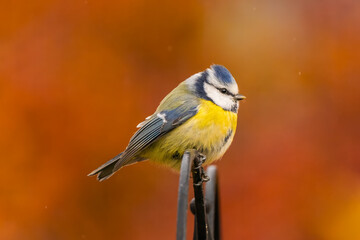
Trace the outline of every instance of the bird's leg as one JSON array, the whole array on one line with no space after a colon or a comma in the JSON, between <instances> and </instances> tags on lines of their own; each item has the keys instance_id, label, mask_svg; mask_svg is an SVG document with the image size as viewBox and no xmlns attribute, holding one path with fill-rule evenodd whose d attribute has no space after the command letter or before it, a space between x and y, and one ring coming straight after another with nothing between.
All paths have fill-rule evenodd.
<instances>
[{"instance_id":1,"label":"bird's leg","mask_svg":"<svg viewBox=\"0 0 360 240\"><path fill-rule=\"evenodd\" d=\"M210 179L204 170L202 166L202 165L206 160L206 155L205 155L201 153L199 153L198 156L200 163L201 172L201 176L202 182L208 182Z\"/></svg>"},{"instance_id":2,"label":"bird's leg","mask_svg":"<svg viewBox=\"0 0 360 240\"><path fill-rule=\"evenodd\" d=\"M203 168L202 164L204 163L206 159L206 155L202 154L203 153L198 153L198 155L196 157L196 165L195 163L194 169L198 169L200 173L201 177L201 181L197 184L202 184L204 182L208 182L210 179L207 175Z\"/></svg>"},{"instance_id":3,"label":"bird's leg","mask_svg":"<svg viewBox=\"0 0 360 240\"><path fill-rule=\"evenodd\" d=\"M198 153L198 156L197 156L199 160L200 164L200 165L204 163L206 159L206 155L202 154L203 153Z\"/></svg>"}]
</instances>

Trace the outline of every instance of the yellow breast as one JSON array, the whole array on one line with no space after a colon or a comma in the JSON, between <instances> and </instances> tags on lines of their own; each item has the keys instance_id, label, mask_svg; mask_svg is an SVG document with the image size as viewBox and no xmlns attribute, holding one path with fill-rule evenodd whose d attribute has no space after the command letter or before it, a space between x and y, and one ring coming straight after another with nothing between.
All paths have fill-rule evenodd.
<instances>
[{"instance_id":1,"label":"yellow breast","mask_svg":"<svg viewBox=\"0 0 360 240\"><path fill-rule=\"evenodd\" d=\"M173 130L165 135L146 150L143 156L155 161L178 169L180 168L181 158L185 150L194 148L205 154L207 158L206 164L208 164L222 157L222 156L231 144L236 129L237 121L237 115L236 113L224 110L210 101L205 100L201 100L197 114L182 125Z\"/></svg>"}]
</instances>

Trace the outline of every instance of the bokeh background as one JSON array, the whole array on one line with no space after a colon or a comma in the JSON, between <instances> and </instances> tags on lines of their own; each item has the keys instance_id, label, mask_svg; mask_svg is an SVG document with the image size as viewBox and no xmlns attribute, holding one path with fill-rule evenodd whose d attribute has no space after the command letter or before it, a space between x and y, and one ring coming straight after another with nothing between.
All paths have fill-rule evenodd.
<instances>
[{"instance_id":1,"label":"bokeh background","mask_svg":"<svg viewBox=\"0 0 360 240\"><path fill-rule=\"evenodd\" d=\"M240 107L237 133L232 146L218 165L220 174L221 207L223 234L224 239L268 240L360 240L360 44L360 3L356 0L333 0L321 1L303 0L175 1L160 0L110 1L78 0L74 1L2 1L0 11L0 141L1 164L0 185L0 239L175 239L178 174L147 162L124 168L110 179L101 183L85 175L124 149L137 124L153 112L163 97L181 81L215 63L225 65L239 82L240 92L248 97ZM192 217L189 217L189 240L192 233Z\"/></svg>"}]
</instances>

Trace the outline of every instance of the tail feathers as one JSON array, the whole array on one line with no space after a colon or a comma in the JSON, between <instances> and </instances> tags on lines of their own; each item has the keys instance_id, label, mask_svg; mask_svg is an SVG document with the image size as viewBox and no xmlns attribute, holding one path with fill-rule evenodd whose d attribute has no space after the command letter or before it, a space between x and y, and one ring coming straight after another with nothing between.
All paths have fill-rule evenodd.
<instances>
[{"instance_id":1,"label":"tail feathers","mask_svg":"<svg viewBox=\"0 0 360 240\"><path fill-rule=\"evenodd\" d=\"M98 175L97 178L100 182L107 179L113 175L114 173L124 166L130 165L135 163L138 162L146 160L146 158L140 157L135 157L131 159L129 160L131 161L126 161L126 158L122 158L123 153L120 153L112 159L107 162L96 169L89 174L87 175L90 176Z\"/></svg>"},{"instance_id":2,"label":"tail feathers","mask_svg":"<svg viewBox=\"0 0 360 240\"><path fill-rule=\"evenodd\" d=\"M89 176L93 176L97 174L98 174L97 179L100 181L107 179L112 176L112 174L118 170L114 170L114 168L117 162L119 162L123 153L120 153L112 159L107 162L96 169L89 174L87 175Z\"/></svg>"}]
</instances>

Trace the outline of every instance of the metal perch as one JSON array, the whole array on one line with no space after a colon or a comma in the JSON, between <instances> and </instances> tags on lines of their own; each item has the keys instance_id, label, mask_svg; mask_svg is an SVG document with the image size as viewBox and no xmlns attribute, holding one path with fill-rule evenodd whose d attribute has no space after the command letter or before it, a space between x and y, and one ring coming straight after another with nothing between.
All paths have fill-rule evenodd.
<instances>
[{"instance_id":1,"label":"metal perch","mask_svg":"<svg viewBox=\"0 0 360 240\"><path fill-rule=\"evenodd\" d=\"M176 240L186 240L186 234L187 213L188 205L188 196L190 173L190 171L193 179L194 197L190 205L191 210L195 216L194 236L194 240L216 240L220 239L219 201L217 179L217 170L215 166L209 166L206 174L201 164L205 161L205 156L195 150L189 150L184 153L181 166L179 184L177 218L177 227ZM206 193L204 199L203 183L206 182Z\"/></svg>"}]
</instances>

